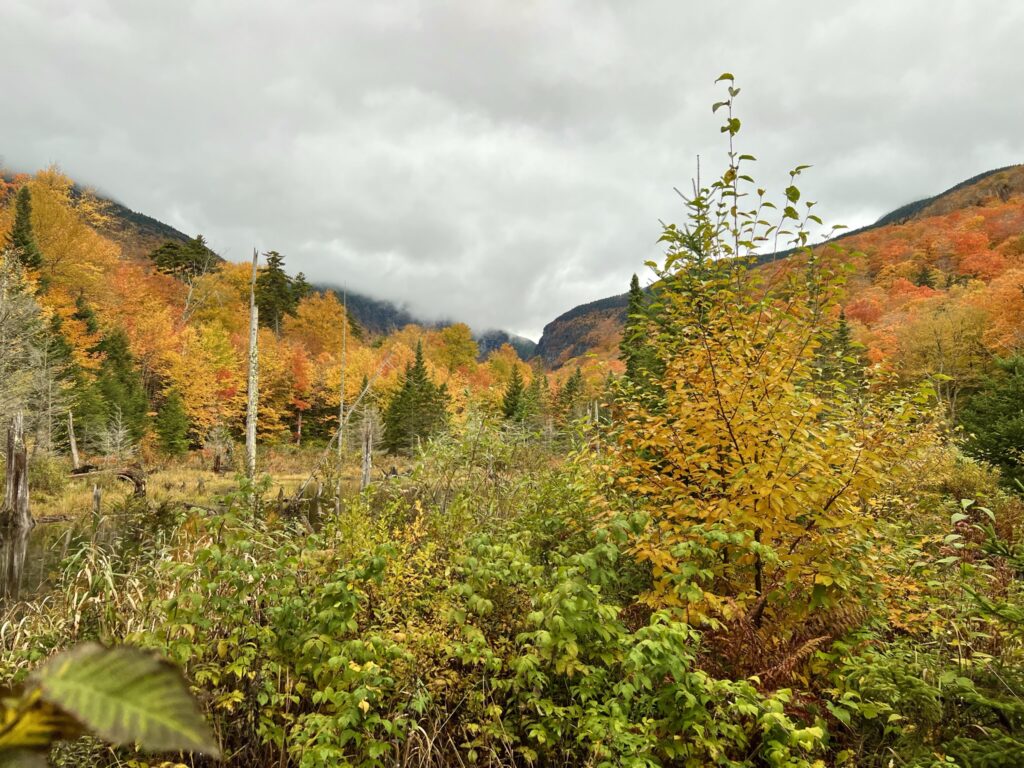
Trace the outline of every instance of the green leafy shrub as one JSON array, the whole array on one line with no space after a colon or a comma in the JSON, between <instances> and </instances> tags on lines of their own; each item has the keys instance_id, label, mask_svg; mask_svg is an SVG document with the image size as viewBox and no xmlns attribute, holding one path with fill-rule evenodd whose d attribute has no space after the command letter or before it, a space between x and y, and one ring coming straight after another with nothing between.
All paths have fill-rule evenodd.
<instances>
[{"instance_id":1,"label":"green leafy shrub","mask_svg":"<svg viewBox=\"0 0 1024 768\"><path fill-rule=\"evenodd\" d=\"M70 469L69 462L46 454L38 454L30 457L28 471L31 492L55 496L61 495L68 486Z\"/></svg>"}]
</instances>

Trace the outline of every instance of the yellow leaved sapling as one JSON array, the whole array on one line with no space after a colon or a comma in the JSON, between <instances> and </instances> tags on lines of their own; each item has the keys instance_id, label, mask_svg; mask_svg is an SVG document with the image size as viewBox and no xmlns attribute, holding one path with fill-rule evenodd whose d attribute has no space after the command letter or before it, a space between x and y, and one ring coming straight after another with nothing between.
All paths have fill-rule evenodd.
<instances>
[{"instance_id":1,"label":"yellow leaved sapling","mask_svg":"<svg viewBox=\"0 0 1024 768\"><path fill-rule=\"evenodd\" d=\"M738 91L727 74L728 98L715 106L728 112L722 131L729 137L729 165L723 176L705 188L697 181L687 200L688 224L666 226L661 240L668 245L663 265L648 264L656 271L653 298L641 322L644 353L635 355L650 369L620 383L607 461L608 497L641 513L632 533L631 552L650 569L650 586L643 598L652 608L676 610L690 623L721 629L742 624L748 633L772 637L761 646L829 636L808 631L816 617L841 608L849 614L871 588L872 493L900 459L900 436L916 416L919 399L882 389L853 357L845 327L840 335L841 261L826 247L811 248L809 226L821 224L794 184L804 166L791 172L784 205L774 206L742 168L755 158L737 153L732 145L741 125L731 110ZM779 658L766 653L746 666L747 673L764 672ZM795 250L783 264L757 254L777 252L781 243Z\"/></svg>"}]
</instances>

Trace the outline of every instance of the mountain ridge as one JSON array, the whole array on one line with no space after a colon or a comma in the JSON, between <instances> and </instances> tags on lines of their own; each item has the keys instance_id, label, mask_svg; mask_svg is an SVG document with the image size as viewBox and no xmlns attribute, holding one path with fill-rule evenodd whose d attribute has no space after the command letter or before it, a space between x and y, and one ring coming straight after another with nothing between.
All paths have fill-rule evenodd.
<instances>
[{"instance_id":1,"label":"mountain ridge","mask_svg":"<svg viewBox=\"0 0 1024 768\"><path fill-rule=\"evenodd\" d=\"M132 258L143 258L166 241L185 243L192 238L176 228L109 197L96 195L104 205L110 220L99 229L120 245L125 256ZM440 328L458 321L428 321L416 315L405 307L390 300L324 283L313 283L314 290L335 292L339 299L345 298L350 316L362 329L372 335L387 335L412 324L428 328ZM482 357L508 342L525 362L533 356L536 342L497 328L474 332ZM76 188L79 195L84 188Z\"/></svg>"},{"instance_id":2,"label":"mountain ridge","mask_svg":"<svg viewBox=\"0 0 1024 768\"><path fill-rule=\"evenodd\" d=\"M628 302L628 292L574 306L545 325L537 346L537 353L548 367L556 368L575 358L591 353L614 354L618 343L618 336L625 321ZM1013 193L1024 193L1024 165L1016 164L985 171L960 182L937 194L905 204L883 215L871 224L839 234L829 242L841 241L919 219L940 215L958 209L981 205L995 197L1005 202ZM793 253L792 248L760 256L756 262L763 264L783 258Z\"/></svg>"}]
</instances>

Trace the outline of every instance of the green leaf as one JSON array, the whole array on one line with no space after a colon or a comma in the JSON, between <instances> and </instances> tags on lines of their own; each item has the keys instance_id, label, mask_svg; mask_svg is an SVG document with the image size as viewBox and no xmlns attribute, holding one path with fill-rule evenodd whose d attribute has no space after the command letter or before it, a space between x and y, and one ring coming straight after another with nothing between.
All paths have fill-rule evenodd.
<instances>
[{"instance_id":1,"label":"green leaf","mask_svg":"<svg viewBox=\"0 0 1024 768\"><path fill-rule=\"evenodd\" d=\"M849 726L851 723L851 714L846 708L832 704L831 702L826 702L826 705L831 713L843 724Z\"/></svg>"},{"instance_id":2,"label":"green leaf","mask_svg":"<svg viewBox=\"0 0 1024 768\"><path fill-rule=\"evenodd\" d=\"M107 649L94 643L86 643L54 658L32 676L44 699L73 716L97 735L115 744L137 743L142 749L152 751L195 751L218 757L220 750L177 668L137 649L124 647Z\"/></svg>"},{"instance_id":3,"label":"green leaf","mask_svg":"<svg viewBox=\"0 0 1024 768\"><path fill-rule=\"evenodd\" d=\"M734 77L731 73L725 72L718 77L715 82L728 81L734 81Z\"/></svg>"}]
</instances>

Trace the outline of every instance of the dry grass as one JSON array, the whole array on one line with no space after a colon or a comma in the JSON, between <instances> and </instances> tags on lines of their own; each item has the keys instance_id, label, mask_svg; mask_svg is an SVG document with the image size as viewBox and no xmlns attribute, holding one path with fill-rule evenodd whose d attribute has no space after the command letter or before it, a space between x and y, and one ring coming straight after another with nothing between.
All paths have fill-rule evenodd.
<instances>
[{"instance_id":1,"label":"dry grass","mask_svg":"<svg viewBox=\"0 0 1024 768\"><path fill-rule=\"evenodd\" d=\"M122 465L102 464L99 472L75 477L70 475L70 466L62 465L60 484L49 478L45 488L33 487L31 476L32 510L35 517L44 521L74 519L92 514L94 485L100 490L102 512L121 507L133 490L131 485L116 478L115 471ZM217 500L239 487L234 473L216 474L210 468L213 462L201 452L194 452L179 460L159 459L147 463L147 501L155 505L186 502L203 506L213 506ZM266 448L259 456L259 469L272 479L266 498L289 497L298 491L323 456L323 448L287 448ZM358 456L347 456L341 483L347 488L358 487L360 472ZM407 468L408 460L394 460L390 458L379 459L374 471L375 481L394 465L400 473ZM329 469L334 460L323 462Z\"/></svg>"}]
</instances>

